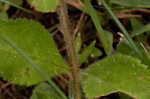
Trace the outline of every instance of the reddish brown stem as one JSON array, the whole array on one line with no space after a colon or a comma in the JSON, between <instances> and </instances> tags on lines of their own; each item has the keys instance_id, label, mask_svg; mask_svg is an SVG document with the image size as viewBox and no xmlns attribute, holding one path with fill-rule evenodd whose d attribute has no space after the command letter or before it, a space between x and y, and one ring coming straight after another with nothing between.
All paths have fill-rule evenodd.
<instances>
[{"instance_id":1,"label":"reddish brown stem","mask_svg":"<svg viewBox=\"0 0 150 99\"><path fill-rule=\"evenodd\" d=\"M60 5L58 9L58 13L60 18L60 22L62 30L63 30L66 43L67 53L68 51L68 57L70 64L72 68L71 69L72 73L73 85L74 99L81 99L81 95L80 84L80 76L78 68L77 59L77 57L75 51L73 39L72 34L72 28L71 30L69 20L67 10L65 3L61 0L60 1Z\"/></svg>"}]
</instances>

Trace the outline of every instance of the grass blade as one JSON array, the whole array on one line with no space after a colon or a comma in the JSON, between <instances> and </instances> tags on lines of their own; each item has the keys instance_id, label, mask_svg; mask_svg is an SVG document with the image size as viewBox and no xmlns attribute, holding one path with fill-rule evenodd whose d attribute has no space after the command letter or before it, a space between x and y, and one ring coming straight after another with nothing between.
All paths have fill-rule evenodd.
<instances>
[{"instance_id":1,"label":"grass blade","mask_svg":"<svg viewBox=\"0 0 150 99\"><path fill-rule=\"evenodd\" d=\"M143 56L136 45L135 44L131 37L130 36L127 31L119 20L114 14L107 4L106 4L105 0L101 0L101 1L103 5L112 17L116 23L119 27L120 29L124 34L130 45L141 58Z\"/></svg>"},{"instance_id":2,"label":"grass blade","mask_svg":"<svg viewBox=\"0 0 150 99\"><path fill-rule=\"evenodd\" d=\"M99 41L101 41L105 51L107 55L110 55L109 46L108 41L108 37L107 37L105 32L102 27L100 23L100 17L98 15L96 10L95 10L90 2L92 0L84 0L85 4L85 8L87 12L88 11L89 16L90 15L93 22L98 33L97 34L97 35L99 39Z\"/></svg>"},{"instance_id":3,"label":"grass blade","mask_svg":"<svg viewBox=\"0 0 150 99\"><path fill-rule=\"evenodd\" d=\"M10 2L7 0L0 0L0 2L6 3L12 6L24 11L30 13L31 13L33 12L29 10L17 5L12 2Z\"/></svg>"}]
</instances>

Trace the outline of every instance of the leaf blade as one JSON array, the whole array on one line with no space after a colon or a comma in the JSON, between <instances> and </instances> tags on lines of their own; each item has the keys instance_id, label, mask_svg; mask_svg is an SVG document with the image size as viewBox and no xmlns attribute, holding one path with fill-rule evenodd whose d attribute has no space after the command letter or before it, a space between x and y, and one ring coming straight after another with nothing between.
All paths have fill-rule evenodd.
<instances>
[{"instance_id":1,"label":"leaf blade","mask_svg":"<svg viewBox=\"0 0 150 99\"><path fill-rule=\"evenodd\" d=\"M42 70L51 77L62 73L67 73L68 69L66 68L68 68L66 64L59 53L53 40L49 34L41 25L34 22L35 21L30 21L23 19L19 19L17 20L11 20L7 22L1 21L0 22L0 27L1 25L0 32L1 34L6 36L7 37L12 41L30 57L35 63L39 65ZM0 66L1 70L0 71L2 76L6 79L16 83L21 84L29 85L36 84L44 80L42 76L35 70L32 67L28 62L13 49L4 42L1 39L0 42L0 54L2 59L0 62ZM12 30L8 30L8 28L12 28ZM9 69L13 71L8 72L6 72L10 70ZM38 33L38 37L37 35ZM58 62L59 60L59 64Z\"/></svg>"},{"instance_id":2,"label":"leaf blade","mask_svg":"<svg viewBox=\"0 0 150 99\"><path fill-rule=\"evenodd\" d=\"M51 86L45 83L42 83L40 84L35 88L31 97L31 99L61 99L61 98L55 91Z\"/></svg>"},{"instance_id":3,"label":"leaf blade","mask_svg":"<svg viewBox=\"0 0 150 99\"><path fill-rule=\"evenodd\" d=\"M37 11L46 12L54 12L56 10L56 6L59 5L59 0L28 0L29 3L34 7L35 7L35 9L39 10Z\"/></svg>"},{"instance_id":4,"label":"leaf blade","mask_svg":"<svg viewBox=\"0 0 150 99\"><path fill-rule=\"evenodd\" d=\"M150 72L147 68L147 66L140 63L140 61L132 57L124 55L118 54L117 55L111 56L108 57L103 60L99 61L92 65L89 68L82 72L83 82L82 84L85 92L88 97L91 98L108 94L119 91L127 94L133 97L135 97L139 99L147 99L150 95L149 96L150 80Z\"/></svg>"}]
</instances>

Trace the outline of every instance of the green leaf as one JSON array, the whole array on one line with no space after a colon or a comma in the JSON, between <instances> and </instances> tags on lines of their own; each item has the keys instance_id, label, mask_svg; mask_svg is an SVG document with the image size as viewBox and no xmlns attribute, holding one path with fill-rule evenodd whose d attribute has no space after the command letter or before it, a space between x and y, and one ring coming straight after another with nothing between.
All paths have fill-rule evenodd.
<instances>
[{"instance_id":1,"label":"green leaf","mask_svg":"<svg viewBox=\"0 0 150 99\"><path fill-rule=\"evenodd\" d=\"M90 0L84 0L85 4L85 8L89 13L88 14L90 15L93 22L98 32L98 37L99 37L101 41L105 51L108 56L111 52L112 44L112 35L109 31L109 33L104 31L100 23L100 19L96 11L93 7L90 2Z\"/></svg>"},{"instance_id":2,"label":"green leaf","mask_svg":"<svg viewBox=\"0 0 150 99\"><path fill-rule=\"evenodd\" d=\"M79 52L82 44L81 37L82 36L78 35L75 40L75 49L78 57L78 61L79 65L82 64L82 63L87 61L88 60L88 56L92 55L91 56L93 57L100 56L102 55L102 52L98 49L95 47L95 42L94 40L91 44L84 48L82 52L80 54Z\"/></svg>"},{"instance_id":3,"label":"green leaf","mask_svg":"<svg viewBox=\"0 0 150 99\"><path fill-rule=\"evenodd\" d=\"M42 83L40 84L35 88L31 97L31 99L61 99L61 97L56 93L58 92L54 92L56 91L49 85L45 83Z\"/></svg>"},{"instance_id":4,"label":"green leaf","mask_svg":"<svg viewBox=\"0 0 150 99\"><path fill-rule=\"evenodd\" d=\"M104 36L105 34L105 39L107 43L105 46L105 50L108 55L110 55L112 53L113 47L113 36L111 32L105 30L104 33L105 33Z\"/></svg>"},{"instance_id":5,"label":"green leaf","mask_svg":"<svg viewBox=\"0 0 150 99\"><path fill-rule=\"evenodd\" d=\"M133 31L138 29L142 27L143 27L143 25L139 20L135 18L131 18L130 20Z\"/></svg>"},{"instance_id":6,"label":"green leaf","mask_svg":"<svg viewBox=\"0 0 150 99\"><path fill-rule=\"evenodd\" d=\"M118 54L117 54L113 56L108 56L108 57L93 64L88 68L84 70L81 72L83 81L82 82L83 88L86 96L91 99L94 97L98 96L102 96L108 94L120 91L121 92L129 95L133 97L135 97L135 99L148 99L150 96L150 71L148 70L146 65L141 64L141 63L138 59L132 58L134 57Z\"/></svg>"},{"instance_id":7,"label":"green leaf","mask_svg":"<svg viewBox=\"0 0 150 99\"><path fill-rule=\"evenodd\" d=\"M102 53L99 49L95 47L95 41L93 41L90 45L84 48L82 53L77 54L78 56L78 63L81 64L84 62L87 62L88 60L89 55L90 56L93 57L97 57L102 55Z\"/></svg>"},{"instance_id":8,"label":"green leaf","mask_svg":"<svg viewBox=\"0 0 150 99\"><path fill-rule=\"evenodd\" d=\"M139 20L135 18L131 18L130 20L132 28L132 32L133 31L131 35L134 36L132 35L136 36L134 35L138 36L137 33L137 29L139 32L139 28L143 28L144 24L142 24ZM139 37L140 37L140 36L139 35Z\"/></svg>"},{"instance_id":9,"label":"green leaf","mask_svg":"<svg viewBox=\"0 0 150 99\"><path fill-rule=\"evenodd\" d=\"M7 22L0 20L0 33L9 39L27 55L37 64L39 65L42 70L43 71L50 77L52 77L63 73L67 73L69 72L69 68L64 61L56 47L56 45L54 41L48 32L39 24L31 20L22 19L18 19L16 20L10 20ZM6 80L8 80L14 83L28 85L36 84L42 81L44 81L44 79L26 60L11 47L5 42L2 40L0 40L0 58L1 56L0 65L0 75Z\"/></svg>"},{"instance_id":10,"label":"green leaf","mask_svg":"<svg viewBox=\"0 0 150 99\"><path fill-rule=\"evenodd\" d=\"M112 3L117 4L124 6L131 7L137 7L146 8L150 8L150 0L111 0Z\"/></svg>"},{"instance_id":11,"label":"green leaf","mask_svg":"<svg viewBox=\"0 0 150 99\"><path fill-rule=\"evenodd\" d=\"M82 53L78 55L78 63L80 64L87 61L88 57L91 53L92 51L95 47L95 42L96 41L92 42L89 46L84 49Z\"/></svg>"},{"instance_id":12,"label":"green leaf","mask_svg":"<svg viewBox=\"0 0 150 99\"><path fill-rule=\"evenodd\" d=\"M78 54L80 50L82 44L81 35L79 33L75 39L75 48L76 54Z\"/></svg>"},{"instance_id":13,"label":"green leaf","mask_svg":"<svg viewBox=\"0 0 150 99\"><path fill-rule=\"evenodd\" d=\"M90 55L92 56L90 57L94 57L92 58L97 57L102 55L101 49L100 51L98 48L94 47Z\"/></svg>"},{"instance_id":14,"label":"green leaf","mask_svg":"<svg viewBox=\"0 0 150 99\"><path fill-rule=\"evenodd\" d=\"M116 52L119 53L125 54L131 56L132 56L141 60L142 62L143 63L147 65L150 65L150 62L147 55L146 54L144 50L140 45L139 43L136 43L136 45L139 49L143 56L142 59L138 54L137 55L135 51L133 51L133 50L126 41L124 41L120 42L120 43L117 47L117 48Z\"/></svg>"},{"instance_id":15,"label":"green leaf","mask_svg":"<svg viewBox=\"0 0 150 99\"><path fill-rule=\"evenodd\" d=\"M32 6L37 10L43 12L54 12L56 9L57 5L59 5L59 0L28 0L31 5Z\"/></svg>"},{"instance_id":16,"label":"green leaf","mask_svg":"<svg viewBox=\"0 0 150 99\"><path fill-rule=\"evenodd\" d=\"M150 23L149 23L145 25L139 28L138 28L132 32L131 36L133 37L136 36L143 34L145 32L149 32L150 30Z\"/></svg>"},{"instance_id":17,"label":"green leaf","mask_svg":"<svg viewBox=\"0 0 150 99\"><path fill-rule=\"evenodd\" d=\"M150 29L149 28L144 26L144 24L142 24L139 20L135 18L132 18L130 19L133 31L131 35L134 36L136 36L137 37L139 42L141 42L145 43L150 33L150 32L147 31L150 31ZM150 25L149 26L150 28ZM145 34L145 32L146 32L146 33Z\"/></svg>"}]
</instances>

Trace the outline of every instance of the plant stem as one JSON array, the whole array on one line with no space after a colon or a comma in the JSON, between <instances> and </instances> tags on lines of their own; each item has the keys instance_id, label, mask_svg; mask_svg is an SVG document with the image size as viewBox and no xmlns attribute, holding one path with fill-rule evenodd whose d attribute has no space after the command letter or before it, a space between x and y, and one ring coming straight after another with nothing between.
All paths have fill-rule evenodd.
<instances>
[{"instance_id":1,"label":"plant stem","mask_svg":"<svg viewBox=\"0 0 150 99\"><path fill-rule=\"evenodd\" d=\"M143 57L143 56L139 50L130 36L127 31L119 20L114 14L107 4L106 4L105 0L101 0L101 1L103 5L112 17L119 27L120 29L124 34L129 43L129 44L142 59Z\"/></svg>"},{"instance_id":2,"label":"plant stem","mask_svg":"<svg viewBox=\"0 0 150 99\"><path fill-rule=\"evenodd\" d=\"M69 19L68 17L67 10L66 6L64 2L60 0L60 5L58 9L58 12L60 19L59 18L61 26L64 33L64 37L66 42L66 46L68 54L68 58L71 66L72 67L71 69L72 73L73 85L74 99L81 99L81 95L80 82L80 76L78 68L77 57L75 53L75 51L73 39L72 34L73 36L72 31L72 29L70 27Z\"/></svg>"},{"instance_id":3,"label":"plant stem","mask_svg":"<svg viewBox=\"0 0 150 99\"><path fill-rule=\"evenodd\" d=\"M60 0L71 5L79 9L82 9L83 3L79 0Z\"/></svg>"}]
</instances>

